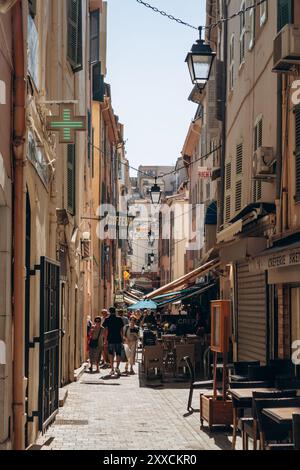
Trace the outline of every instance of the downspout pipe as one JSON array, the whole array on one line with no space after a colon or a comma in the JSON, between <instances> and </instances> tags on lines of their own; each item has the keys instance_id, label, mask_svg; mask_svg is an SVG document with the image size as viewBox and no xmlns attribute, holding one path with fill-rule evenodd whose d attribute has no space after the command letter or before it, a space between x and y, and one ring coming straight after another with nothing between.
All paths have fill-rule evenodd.
<instances>
[{"instance_id":1,"label":"downspout pipe","mask_svg":"<svg viewBox=\"0 0 300 470\"><path fill-rule=\"evenodd\" d=\"M224 58L224 72L225 70L224 79L224 102L224 112L222 124L222 134L221 163L220 168L221 172L220 189L220 205L218 213L218 227L219 231L224 222L224 211L225 189L225 171L226 149L226 145L227 131L226 122L227 88L227 60L228 52L227 54L228 42L228 29L227 22L224 22L224 52L223 50ZM227 1L226 0L223 2L224 10L224 16L227 17L228 15Z\"/></svg>"},{"instance_id":2,"label":"downspout pipe","mask_svg":"<svg viewBox=\"0 0 300 470\"><path fill-rule=\"evenodd\" d=\"M25 204L24 175L25 157L24 153L25 145L26 119L26 88L22 7L22 1L18 0L13 9L13 53L14 75L13 100L13 147L14 167L13 222L13 250L14 254L13 273L13 362L13 426L14 432L13 445L15 450L23 450L25 446L25 398L24 390L25 380L24 373L24 319L25 297Z\"/></svg>"},{"instance_id":3,"label":"downspout pipe","mask_svg":"<svg viewBox=\"0 0 300 470\"><path fill-rule=\"evenodd\" d=\"M282 142L283 112L282 109L283 102L282 95L282 89L283 83L282 74L279 74L277 78L277 147L276 151L277 155L276 174L276 195L277 217L277 225L276 223L277 230L277 234L282 232L282 196L281 198L282 190L282 147L283 149Z\"/></svg>"}]
</instances>

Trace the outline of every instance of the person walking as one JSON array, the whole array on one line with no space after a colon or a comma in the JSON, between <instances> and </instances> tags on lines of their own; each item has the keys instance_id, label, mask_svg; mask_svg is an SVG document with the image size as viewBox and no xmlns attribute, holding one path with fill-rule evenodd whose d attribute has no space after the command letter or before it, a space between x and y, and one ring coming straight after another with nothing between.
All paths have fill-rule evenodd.
<instances>
[{"instance_id":1,"label":"person walking","mask_svg":"<svg viewBox=\"0 0 300 470\"><path fill-rule=\"evenodd\" d=\"M139 329L136 324L136 318L133 316L130 317L129 325L124 325L124 347L127 359L127 362L125 366L125 373L128 373L128 367L130 364L130 370L129 374L134 375L135 373L133 367L135 364L136 351L137 347L137 342L139 338Z\"/></svg>"},{"instance_id":2,"label":"person walking","mask_svg":"<svg viewBox=\"0 0 300 470\"><path fill-rule=\"evenodd\" d=\"M109 360L108 350L108 346L107 342L104 342L103 346L103 350L102 354L103 362L101 366L102 369L106 369L110 367ZM101 313L102 321L102 327L104 323L104 322L109 316L108 310L106 309L102 309Z\"/></svg>"},{"instance_id":3,"label":"person walking","mask_svg":"<svg viewBox=\"0 0 300 470\"><path fill-rule=\"evenodd\" d=\"M89 370L93 373L93 366L96 365L96 372L99 372L99 364L101 356L103 349L103 337L104 329L101 325L101 317L95 317L95 322L92 326L90 331L89 348L89 353L90 365Z\"/></svg>"},{"instance_id":4,"label":"person walking","mask_svg":"<svg viewBox=\"0 0 300 470\"><path fill-rule=\"evenodd\" d=\"M123 330L124 326L122 318L116 315L116 310L113 306L109 310L110 316L104 320L103 326L105 330L104 335L104 340L106 344L107 342L111 369L110 375L114 375L115 371L117 375L120 375L120 371L119 366L120 366L122 349L123 337ZM115 355L116 357L117 366L114 371L114 366Z\"/></svg>"},{"instance_id":5,"label":"person walking","mask_svg":"<svg viewBox=\"0 0 300 470\"><path fill-rule=\"evenodd\" d=\"M129 324L129 320L127 315L125 315L123 310L119 310L118 313L118 314L122 320L123 321L123 325L125 326Z\"/></svg>"}]
</instances>

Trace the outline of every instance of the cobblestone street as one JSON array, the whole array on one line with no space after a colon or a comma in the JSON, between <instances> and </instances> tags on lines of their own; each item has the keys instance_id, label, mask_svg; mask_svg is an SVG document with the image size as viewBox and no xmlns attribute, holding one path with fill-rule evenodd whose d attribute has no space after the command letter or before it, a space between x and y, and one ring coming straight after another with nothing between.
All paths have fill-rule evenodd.
<instances>
[{"instance_id":1,"label":"cobblestone street","mask_svg":"<svg viewBox=\"0 0 300 470\"><path fill-rule=\"evenodd\" d=\"M42 450L155 450L163 449L172 450L226 450L231 448L231 431L221 428L210 435L206 426L200 431L199 411L187 415L186 408L188 393L188 384L178 383L166 380L162 387L157 383L146 388L138 375L132 376L122 376L118 379L103 379L107 371L103 371L99 374L84 373L79 381L68 386L68 397L64 407L60 409L56 421L40 439L37 444L43 444L46 440L51 445L43 446ZM193 405L194 409L199 409L199 391L195 391ZM236 446L240 449L240 438Z\"/></svg>"}]
</instances>

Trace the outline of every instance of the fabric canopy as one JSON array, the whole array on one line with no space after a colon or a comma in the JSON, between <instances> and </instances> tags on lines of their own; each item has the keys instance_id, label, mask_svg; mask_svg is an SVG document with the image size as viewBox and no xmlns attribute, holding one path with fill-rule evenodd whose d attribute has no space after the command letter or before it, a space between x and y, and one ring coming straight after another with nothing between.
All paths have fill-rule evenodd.
<instances>
[{"instance_id":1,"label":"fabric canopy","mask_svg":"<svg viewBox=\"0 0 300 470\"><path fill-rule=\"evenodd\" d=\"M187 299L193 297L193 296L202 294L216 285L216 281L214 281L207 284L205 284L201 286L195 286L192 288L183 290L181 294L177 295L174 297L164 300L158 304L158 308L168 304L173 303Z\"/></svg>"},{"instance_id":2,"label":"fabric canopy","mask_svg":"<svg viewBox=\"0 0 300 470\"><path fill-rule=\"evenodd\" d=\"M173 291L177 289L181 286L183 287L188 285L188 283L204 275L220 266L220 262L218 258L208 262L202 265L189 273L170 283L157 289L145 296L145 299L152 299L162 294Z\"/></svg>"},{"instance_id":3,"label":"fabric canopy","mask_svg":"<svg viewBox=\"0 0 300 470\"><path fill-rule=\"evenodd\" d=\"M147 309L152 310L157 309L157 303L154 302L150 300L143 300L145 301L140 301L129 307L129 310L136 310Z\"/></svg>"}]
</instances>

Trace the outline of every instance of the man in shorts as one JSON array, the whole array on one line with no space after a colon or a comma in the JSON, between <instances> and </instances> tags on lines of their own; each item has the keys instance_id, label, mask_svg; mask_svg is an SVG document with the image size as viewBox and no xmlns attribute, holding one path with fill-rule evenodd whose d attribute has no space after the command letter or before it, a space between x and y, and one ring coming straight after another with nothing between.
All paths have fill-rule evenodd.
<instances>
[{"instance_id":1,"label":"man in shorts","mask_svg":"<svg viewBox=\"0 0 300 470\"><path fill-rule=\"evenodd\" d=\"M120 370L119 368L121 360L121 356L123 339L123 328L124 326L122 318L116 315L116 310L113 306L109 310L109 317L104 320L103 325L104 329L105 327L104 338L104 342L108 344L108 351L110 362L111 370L110 374L113 375L115 371L117 375L120 375ZM117 366L114 372L114 361L116 355Z\"/></svg>"}]
</instances>

